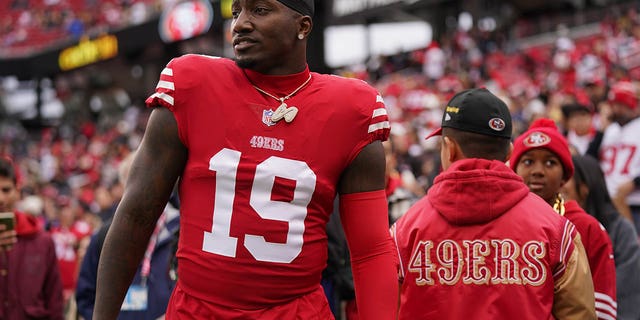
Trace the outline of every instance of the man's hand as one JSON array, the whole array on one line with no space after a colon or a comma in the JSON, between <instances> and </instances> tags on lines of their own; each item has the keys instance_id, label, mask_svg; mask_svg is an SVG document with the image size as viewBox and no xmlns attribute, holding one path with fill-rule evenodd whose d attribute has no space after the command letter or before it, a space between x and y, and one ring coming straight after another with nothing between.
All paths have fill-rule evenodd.
<instances>
[{"instance_id":1,"label":"man's hand","mask_svg":"<svg viewBox=\"0 0 640 320\"><path fill-rule=\"evenodd\" d=\"M6 225L2 224L0 224L0 251L9 250L10 250L15 243L17 243L17 234L15 230L6 230Z\"/></svg>"}]
</instances>

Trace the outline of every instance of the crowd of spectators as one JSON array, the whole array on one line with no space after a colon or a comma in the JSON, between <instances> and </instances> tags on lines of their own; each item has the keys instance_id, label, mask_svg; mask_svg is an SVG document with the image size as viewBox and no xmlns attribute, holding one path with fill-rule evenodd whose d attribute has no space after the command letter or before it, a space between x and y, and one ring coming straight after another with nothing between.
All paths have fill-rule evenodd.
<instances>
[{"instance_id":1,"label":"crowd of spectators","mask_svg":"<svg viewBox=\"0 0 640 320\"><path fill-rule=\"evenodd\" d=\"M104 1L90 0L9 0L0 2L0 10L3 14L0 23L0 57L13 57L29 55L58 44L64 44L70 41L77 41L81 36L94 35L142 23L160 15L162 8L177 2L173 0L108 0Z\"/></svg>"},{"instance_id":2,"label":"crowd of spectators","mask_svg":"<svg viewBox=\"0 0 640 320\"><path fill-rule=\"evenodd\" d=\"M591 111L587 133L600 129L599 113L601 108L606 108L607 93L611 86L621 81L629 81L638 87L640 82L640 20L635 7L616 18L605 18L593 32L580 38L571 38L568 31L560 26L549 43L515 50L503 49L502 38L475 31L467 32L459 31L432 43L427 48L394 56L375 57L369 60L366 65L354 66L341 70L342 75L361 78L374 84L383 95L392 123L392 140L399 167L412 172L423 189L428 189L439 168L437 161L438 156L437 143L423 138L439 126L442 115L442 106L455 92L472 87L487 87L507 103L511 110L514 122L514 136L523 133L532 121L540 117L552 118L564 132L569 131L566 106L570 104L579 104Z\"/></svg>"},{"instance_id":3,"label":"crowd of spectators","mask_svg":"<svg viewBox=\"0 0 640 320\"><path fill-rule=\"evenodd\" d=\"M394 159L395 174L402 179L393 186L409 189L415 198L425 193L440 170L438 145L435 141L423 139L440 125L442 106L455 92L472 87L486 87L507 102L514 120L514 137L524 132L532 121L540 117L552 118L562 129L568 130L561 107L573 102L586 106L594 116L588 130L595 130L599 127L598 115L610 86L623 79L640 85L640 17L633 8L614 19L604 19L594 34L578 39L570 38L570 33L559 30L554 40L547 44L521 49L506 49L503 38L478 31L456 31L432 42L427 48L391 56L373 57L363 65L336 70L340 75L362 79L376 86L384 98L392 124L390 156ZM78 106L77 96L84 93L67 92L59 87L59 96L68 110L60 125L37 130L25 129L18 120L4 119L0 122L0 155L12 156L20 173L19 185L23 195L18 209L39 217L46 229L54 234L66 291L65 296L68 300L73 294L78 263L89 236L109 218L122 193L121 187L117 182L118 165L140 142L149 112L137 99L129 97L125 89L112 86L90 99L87 107ZM0 48L18 48L32 38L31 30L36 30L53 40L63 34L74 36L73 21L79 20L81 25L100 25L117 28L112 15L133 14L137 2L154 8L159 1L94 1L15 0L2 2L0 10L12 10L11 20L0 22ZM66 5L82 3L84 10L103 13L98 16L68 11ZM89 22L85 19L98 19L100 23ZM36 10L25 9L36 4Z\"/></svg>"}]
</instances>

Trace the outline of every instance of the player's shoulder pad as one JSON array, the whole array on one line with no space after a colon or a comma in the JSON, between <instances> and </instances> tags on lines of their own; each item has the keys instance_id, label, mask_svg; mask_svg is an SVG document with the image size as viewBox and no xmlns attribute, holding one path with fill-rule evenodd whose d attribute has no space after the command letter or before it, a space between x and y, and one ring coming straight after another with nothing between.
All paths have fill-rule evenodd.
<instances>
[{"instance_id":1,"label":"player's shoulder pad","mask_svg":"<svg viewBox=\"0 0 640 320\"><path fill-rule=\"evenodd\" d=\"M203 71L203 68L209 69L212 68L224 68L234 64L234 62L227 58L198 54L186 54L179 57L173 59L168 63L175 71L182 70L194 70Z\"/></svg>"},{"instance_id":2,"label":"player's shoulder pad","mask_svg":"<svg viewBox=\"0 0 640 320\"><path fill-rule=\"evenodd\" d=\"M172 59L167 65L166 69L170 70L171 75L177 91L181 88L183 89L200 86L204 83L210 83L210 78L213 74L216 77L222 77L233 72L237 68L231 59L198 54L186 54Z\"/></svg>"},{"instance_id":3,"label":"player's shoulder pad","mask_svg":"<svg viewBox=\"0 0 640 320\"><path fill-rule=\"evenodd\" d=\"M323 86L329 95L341 97L342 101L365 107L370 107L379 102L381 102L381 98L377 90L368 83L360 79L348 78L331 74L320 74L320 80L325 83Z\"/></svg>"}]
</instances>

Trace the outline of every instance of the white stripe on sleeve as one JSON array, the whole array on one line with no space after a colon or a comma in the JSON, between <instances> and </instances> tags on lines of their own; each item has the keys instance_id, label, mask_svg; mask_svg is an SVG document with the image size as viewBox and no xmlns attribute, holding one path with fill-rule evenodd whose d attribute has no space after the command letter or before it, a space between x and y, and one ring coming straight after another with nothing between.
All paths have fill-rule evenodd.
<instances>
[{"instance_id":1,"label":"white stripe on sleeve","mask_svg":"<svg viewBox=\"0 0 640 320\"><path fill-rule=\"evenodd\" d=\"M173 72L171 68L164 68L161 73L162 75L173 76Z\"/></svg>"},{"instance_id":2,"label":"white stripe on sleeve","mask_svg":"<svg viewBox=\"0 0 640 320\"><path fill-rule=\"evenodd\" d=\"M372 118L375 117L383 115L387 115L387 112L385 108L376 108L378 109L374 109L373 112Z\"/></svg>"},{"instance_id":3,"label":"white stripe on sleeve","mask_svg":"<svg viewBox=\"0 0 640 320\"><path fill-rule=\"evenodd\" d=\"M175 90L174 83L169 81L160 80L157 85L156 88L162 88L171 90Z\"/></svg>"},{"instance_id":4,"label":"white stripe on sleeve","mask_svg":"<svg viewBox=\"0 0 640 320\"><path fill-rule=\"evenodd\" d=\"M616 317L610 315L596 310L596 314L598 319L607 320L616 320Z\"/></svg>"},{"instance_id":5,"label":"white stripe on sleeve","mask_svg":"<svg viewBox=\"0 0 640 320\"><path fill-rule=\"evenodd\" d=\"M368 133L371 133L378 130L382 129L386 129L390 128L390 125L389 121L384 121L376 123L370 125L368 129Z\"/></svg>"},{"instance_id":6,"label":"white stripe on sleeve","mask_svg":"<svg viewBox=\"0 0 640 320\"><path fill-rule=\"evenodd\" d=\"M174 105L174 98L168 94L156 92L151 96L156 97L164 101L172 106Z\"/></svg>"}]
</instances>

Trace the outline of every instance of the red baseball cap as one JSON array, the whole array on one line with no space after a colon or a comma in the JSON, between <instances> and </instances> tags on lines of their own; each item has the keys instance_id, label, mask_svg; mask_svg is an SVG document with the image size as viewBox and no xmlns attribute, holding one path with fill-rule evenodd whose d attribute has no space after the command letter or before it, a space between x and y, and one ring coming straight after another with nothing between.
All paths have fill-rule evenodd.
<instances>
[{"instance_id":1,"label":"red baseball cap","mask_svg":"<svg viewBox=\"0 0 640 320\"><path fill-rule=\"evenodd\" d=\"M636 90L634 84L628 81L619 81L613 85L609 91L608 95L608 99L610 102L614 102L622 104L633 110L638 107L638 98Z\"/></svg>"}]
</instances>

